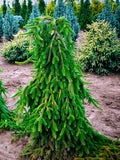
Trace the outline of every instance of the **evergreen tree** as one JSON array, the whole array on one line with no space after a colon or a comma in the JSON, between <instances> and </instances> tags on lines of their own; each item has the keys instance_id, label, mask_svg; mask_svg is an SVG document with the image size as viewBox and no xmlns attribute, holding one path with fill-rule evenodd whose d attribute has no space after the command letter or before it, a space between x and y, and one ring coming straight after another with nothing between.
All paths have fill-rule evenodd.
<instances>
[{"instance_id":1,"label":"evergreen tree","mask_svg":"<svg viewBox=\"0 0 120 160\"><path fill-rule=\"evenodd\" d=\"M112 142L104 136L93 130L90 124L85 115L85 109L82 103L83 103L85 99L90 103L92 103L97 106L97 101L91 97L91 92L83 85L87 83L80 78L83 76L79 62L75 62L74 59L73 52L75 52L75 44L72 40L71 35L72 32L69 26L70 22L63 17L56 19L49 17L39 17L34 20L35 24L27 27L31 30L29 30L28 35L33 38L35 46L32 52L36 60L34 64L34 69L35 74L33 78L30 82L24 89L20 91L15 95L21 97L18 101L17 111L19 111L18 120L21 119L20 124L25 126L25 133L31 133L30 141L33 142L25 148L21 155L25 157L25 159L33 159L60 160L73 160L75 155L82 156L93 152L103 145Z\"/></svg>"},{"instance_id":2,"label":"evergreen tree","mask_svg":"<svg viewBox=\"0 0 120 160\"><path fill-rule=\"evenodd\" d=\"M120 2L119 4L119 0L116 0L117 7L118 5L119 7Z\"/></svg>"},{"instance_id":3,"label":"evergreen tree","mask_svg":"<svg viewBox=\"0 0 120 160\"><path fill-rule=\"evenodd\" d=\"M46 14L53 17L54 13L55 3L56 5L55 1L52 0L50 4L47 5L46 10Z\"/></svg>"},{"instance_id":4,"label":"evergreen tree","mask_svg":"<svg viewBox=\"0 0 120 160\"><path fill-rule=\"evenodd\" d=\"M21 7L19 1L20 0L15 0L15 15L20 15Z\"/></svg>"},{"instance_id":5,"label":"evergreen tree","mask_svg":"<svg viewBox=\"0 0 120 160\"><path fill-rule=\"evenodd\" d=\"M27 13L27 9L26 0L24 0L21 7L21 15L24 20L23 25L24 26L26 22L25 18Z\"/></svg>"},{"instance_id":6,"label":"evergreen tree","mask_svg":"<svg viewBox=\"0 0 120 160\"><path fill-rule=\"evenodd\" d=\"M4 31L5 37L7 40L11 40L15 37L12 35L17 33L19 29L18 28L18 21L16 21L14 17L11 13L10 9L8 8L6 12L6 14L4 20Z\"/></svg>"},{"instance_id":7,"label":"evergreen tree","mask_svg":"<svg viewBox=\"0 0 120 160\"><path fill-rule=\"evenodd\" d=\"M98 18L98 20L106 20L104 21L110 23L110 26L113 30L115 28L116 20L115 21L115 16L113 15L113 11L111 9L110 4L108 0L105 0L105 7L99 15Z\"/></svg>"},{"instance_id":8,"label":"evergreen tree","mask_svg":"<svg viewBox=\"0 0 120 160\"><path fill-rule=\"evenodd\" d=\"M118 7L115 14L116 22L116 31L119 39L120 37L120 7Z\"/></svg>"},{"instance_id":9,"label":"evergreen tree","mask_svg":"<svg viewBox=\"0 0 120 160\"><path fill-rule=\"evenodd\" d=\"M7 92L3 86L3 84L0 78L0 129L10 129L10 130L14 129L15 132L16 129L20 129L16 126L16 123L14 119L15 119L15 114L11 111L10 111L6 105L6 103L3 97L3 96L7 97L6 94ZM1 70L0 70L1 73L3 71Z\"/></svg>"},{"instance_id":10,"label":"evergreen tree","mask_svg":"<svg viewBox=\"0 0 120 160\"><path fill-rule=\"evenodd\" d=\"M6 0L3 0L3 4L2 8L3 14L3 18L5 16L7 8L6 4Z\"/></svg>"},{"instance_id":11,"label":"evergreen tree","mask_svg":"<svg viewBox=\"0 0 120 160\"><path fill-rule=\"evenodd\" d=\"M45 4L44 0L38 0L38 4L39 8L41 14L44 14L46 5Z\"/></svg>"},{"instance_id":12,"label":"evergreen tree","mask_svg":"<svg viewBox=\"0 0 120 160\"><path fill-rule=\"evenodd\" d=\"M96 16L95 15L100 13L102 11L101 4L99 0L92 0L92 6L91 4L92 10L92 16Z\"/></svg>"},{"instance_id":13,"label":"evergreen tree","mask_svg":"<svg viewBox=\"0 0 120 160\"><path fill-rule=\"evenodd\" d=\"M32 5L32 1L30 0L28 0L28 12L29 18L32 11L33 6Z\"/></svg>"},{"instance_id":14,"label":"evergreen tree","mask_svg":"<svg viewBox=\"0 0 120 160\"><path fill-rule=\"evenodd\" d=\"M84 30L87 28L87 24L91 24L92 20L92 8L90 6L90 1L89 0L85 0L85 2L82 0L81 1L81 6L79 14L78 21L80 25L80 28Z\"/></svg>"},{"instance_id":15,"label":"evergreen tree","mask_svg":"<svg viewBox=\"0 0 120 160\"><path fill-rule=\"evenodd\" d=\"M72 35L72 40L75 41L76 39L77 37L78 39L78 34L80 30L79 24L77 22L77 16L76 18L75 13L73 7L72 2L68 2L66 9L66 13L65 17L67 20L71 22L71 27L73 31L74 31L76 35L72 34L71 37Z\"/></svg>"},{"instance_id":16,"label":"evergreen tree","mask_svg":"<svg viewBox=\"0 0 120 160\"><path fill-rule=\"evenodd\" d=\"M30 21L37 17L39 17L41 15L37 4L36 2L33 7L32 12L30 16L30 18L28 22L30 25L31 22Z\"/></svg>"},{"instance_id":17,"label":"evergreen tree","mask_svg":"<svg viewBox=\"0 0 120 160\"><path fill-rule=\"evenodd\" d=\"M3 31L3 20L2 13L0 13L0 43L2 41Z\"/></svg>"},{"instance_id":18,"label":"evergreen tree","mask_svg":"<svg viewBox=\"0 0 120 160\"><path fill-rule=\"evenodd\" d=\"M78 20L79 24L81 29L83 29L84 23L84 14L85 10L84 5L84 0L81 0L80 2L80 6L81 6L79 11Z\"/></svg>"},{"instance_id":19,"label":"evergreen tree","mask_svg":"<svg viewBox=\"0 0 120 160\"><path fill-rule=\"evenodd\" d=\"M32 5L32 1L30 0L28 0L28 4L25 18L24 23L23 25L27 24L28 21L30 17L32 10L33 6Z\"/></svg>"},{"instance_id":20,"label":"evergreen tree","mask_svg":"<svg viewBox=\"0 0 120 160\"><path fill-rule=\"evenodd\" d=\"M11 13L14 15L15 15L15 2L13 0L12 5Z\"/></svg>"},{"instance_id":21,"label":"evergreen tree","mask_svg":"<svg viewBox=\"0 0 120 160\"><path fill-rule=\"evenodd\" d=\"M65 16L66 12L66 8L63 2L63 0L58 0L58 3L56 7L55 6L54 14L54 18L58 18L64 16Z\"/></svg>"}]
</instances>

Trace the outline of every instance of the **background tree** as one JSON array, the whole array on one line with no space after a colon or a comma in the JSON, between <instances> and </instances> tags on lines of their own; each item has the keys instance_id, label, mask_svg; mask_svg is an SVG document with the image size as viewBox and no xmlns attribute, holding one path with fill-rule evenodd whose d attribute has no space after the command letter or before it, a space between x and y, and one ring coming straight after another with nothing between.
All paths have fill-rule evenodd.
<instances>
[{"instance_id":1,"label":"background tree","mask_svg":"<svg viewBox=\"0 0 120 160\"><path fill-rule=\"evenodd\" d=\"M80 28L84 30L87 28L87 24L91 24L92 18L92 8L90 6L90 1L89 0L85 0L85 2L82 0L81 1L81 5L78 18L78 21L80 25Z\"/></svg>"},{"instance_id":2,"label":"background tree","mask_svg":"<svg viewBox=\"0 0 120 160\"><path fill-rule=\"evenodd\" d=\"M0 13L0 43L2 41L3 31L3 20L2 13Z\"/></svg>"},{"instance_id":3,"label":"background tree","mask_svg":"<svg viewBox=\"0 0 120 160\"><path fill-rule=\"evenodd\" d=\"M27 13L27 9L26 0L24 0L21 7L21 13L20 13L23 19L24 19L23 26L24 26L26 22L25 18Z\"/></svg>"},{"instance_id":4,"label":"background tree","mask_svg":"<svg viewBox=\"0 0 120 160\"><path fill-rule=\"evenodd\" d=\"M21 8L19 0L15 0L15 15L20 15Z\"/></svg>"},{"instance_id":5,"label":"background tree","mask_svg":"<svg viewBox=\"0 0 120 160\"><path fill-rule=\"evenodd\" d=\"M38 6L41 14L44 14L45 12L45 6L46 8L45 1L43 0L38 0Z\"/></svg>"},{"instance_id":6,"label":"background tree","mask_svg":"<svg viewBox=\"0 0 120 160\"><path fill-rule=\"evenodd\" d=\"M6 4L6 0L3 0L3 4L2 8L3 14L3 18L5 16L7 8Z\"/></svg>"},{"instance_id":7,"label":"background tree","mask_svg":"<svg viewBox=\"0 0 120 160\"><path fill-rule=\"evenodd\" d=\"M107 0L105 0L105 7L99 15L98 18L98 20L106 20L104 21L110 23L111 28L114 29L115 27L116 22L115 17L112 10L111 11L110 2Z\"/></svg>"},{"instance_id":8,"label":"background tree","mask_svg":"<svg viewBox=\"0 0 120 160\"><path fill-rule=\"evenodd\" d=\"M120 5L120 4L119 0L116 0L117 7L118 6Z\"/></svg>"},{"instance_id":9,"label":"background tree","mask_svg":"<svg viewBox=\"0 0 120 160\"><path fill-rule=\"evenodd\" d=\"M28 22L28 24L32 23L30 21L37 17L39 17L41 15L37 4L36 2L33 6L32 12L30 16L30 18Z\"/></svg>"},{"instance_id":10,"label":"background tree","mask_svg":"<svg viewBox=\"0 0 120 160\"><path fill-rule=\"evenodd\" d=\"M120 37L120 5L119 8L118 6L115 14L116 22L116 31L119 39Z\"/></svg>"},{"instance_id":11,"label":"background tree","mask_svg":"<svg viewBox=\"0 0 120 160\"><path fill-rule=\"evenodd\" d=\"M13 15L11 13L10 9L8 8L6 12L6 14L4 20L4 31L5 37L7 40L11 40L15 37L12 35L17 33L19 29L18 28L18 21L15 20Z\"/></svg>"},{"instance_id":12,"label":"background tree","mask_svg":"<svg viewBox=\"0 0 120 160\"><path fill-rule=\"evenodd\" d=\"M92 10L92 14L93 18L96 14L99 14L102 10L101 4L99 0L92 0L92 5L91 3Z\"/></svg>"},{"instance_id":13,"label":"background tree","mask_svg":"<svg viewBox=\"0 0 120 160\"><path fill-rule=\"evenodd\" d=\"M56 7L55 6L54 14L54 18L58 18L64 16L65 16L66 12L66 8L64 4L63 0L58 0L58 3Z\"/></svg>"},{"instance_id":14,"label":"background tree","mask_svg":"<svg viewBox=\"0 0 120 160\"><path fill-rule=\"evenodd\" d=\"M46 8L46 14L53 17L54 13L55 3L56 5L55 1L52 0L51 3L48 4Z\"/></svg>"},{"instance_id":15,"label":"background tree","mask_svg":"<svg viewBox=\"0 0 120 160\"><path fill-rule=\"evenodd\" d=\"M12 5L11 12L14 16L15 14L15 2L13 0Z\"/></svg>"},{"instance_id":16,"label":"background tree","mask_svg":"<svg viewBox=\"0 0 120 160\"><path fill-rule=\"evenodd\" d=\"M77 22L77 16L76 18L73 6L73 3L72 2L68 2L68 3L66 7L66 11L65 18L69 21L71 22L71 26L70 26L75 33L75 36L74 34L70 35L72 36L72 40L74 41L78 38L78 34L80 30L79 24Z\"/></svg>"},{"instance_id":17,"label":"background tree","mask_svg":"<svg viewBox=\"0 0 120 160\"><path fill-rule=\"evenodd\" d=\"M78 18L80 7L81 7L79 2L78 5L75 0L73 2L73 6L75 13L75 14Z\"/></svg>"},{"instance_id":18,"label":"background tree","mask_svg":"<svg viewBox=\"0 0 120 160\"><path fill-rule=\"evenodd\" d=\"M27 24L28 21L32 12L32 7L33 9L32 2L31 0L28 0L28 6L27 7L25 19L23 25Z\"/></svg>"}]
</instances>

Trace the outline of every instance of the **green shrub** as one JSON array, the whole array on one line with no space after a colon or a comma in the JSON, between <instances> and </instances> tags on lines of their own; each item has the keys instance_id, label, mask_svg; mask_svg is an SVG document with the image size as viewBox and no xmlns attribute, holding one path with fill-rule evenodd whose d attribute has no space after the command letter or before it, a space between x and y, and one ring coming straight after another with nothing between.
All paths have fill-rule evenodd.
<instances>
[{"instance_id":1,"label":"green shrub","mask_svg":"<svg viewBox=\"0 0 120 160\"><path fill-rule=\"evenodd\" d=\"M120 47L119 43L116 39L116 34L115 30L110 29L110 25L106 22L105 21L101 21L99 22L95 22L88 26L89 30L90 29L87 35L85 44L84 44L80 50L80 54L79 56L80 62L83 67L84 70L104 75L104 74L108 74L110 72L115 72L119 70L120 70Z\"/></svg>"},{"instance_id":2,"label":"green shrub","mask_svg":"<svg viewBox=\"0 0 120 160\"><path fill-rule=\"evenodd\" d=\"M5 43L2 54L3 54L3 57L10 63L15 63L15 61L17 61L21 62L27 60L28 56L27 57L25 53L28 53L29 43L30 42L29 37L25 37L25 36L21 34L24 32L20 31L15 37L15 39L10 42Z\"/></svg>"}]
</instances>

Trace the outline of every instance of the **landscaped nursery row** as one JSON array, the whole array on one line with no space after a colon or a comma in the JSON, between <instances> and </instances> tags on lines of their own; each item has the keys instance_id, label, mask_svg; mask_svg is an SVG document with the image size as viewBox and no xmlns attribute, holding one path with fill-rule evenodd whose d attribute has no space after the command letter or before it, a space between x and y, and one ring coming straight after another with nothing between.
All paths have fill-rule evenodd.
<instances>
[{"instance_id":1,"label":"landscaped nursery row","mask_svg":"<svg viewBox=\"0 0 120 160\"><path fill-rule=\"evenodd\" d=\"M33 76L29 83L23 88L18 87L18 92L13 97L17 97L16 108L12 111L9 110L5 101L6 90L3 85L5 79L0 80L0 128L6 130L13 130L15 138L13 140L18 139L27 135L29 138L29 144L24 149L20 155L24 159L48 159L52 160L75 159L80 159L81 157L85 159L101 158L106 159L120 159L120 145L119 140L115 141L101 134L94 130L85 113L85 108L86 104L92 104L99 110L103 110L99 105L99 99L94 99L89 89L87 88L90 83L85 81L86 77L82 71L89 71L97 74L104 75L117 72L119 78L120 62L120 42L116 31L106 20L94 22L88 26L88 30L85 34L85 41L81 46L78 39L77 46L75 41L77 37L74 34L71 23L66 19L64 17L58 18L60 16L54 18L49 16L42 16L36 18L27 25L24 34L21 30L15 37L14 40L4 43L3 48L1 51L1 56L5 58L7 62L5 63L14 63L10 66L18 64L18 67L27 63L32 62L34 66L33 72ZM61 2L56 8L56 13L60 11L59 9ZM107 6L104 11L106 14L107 10ZM71 2L68 6L72 7ZM8 8L8 12L10 15L10 11ZM76 20L76 26L78 26Z\"/></svg>"}]
</instances>

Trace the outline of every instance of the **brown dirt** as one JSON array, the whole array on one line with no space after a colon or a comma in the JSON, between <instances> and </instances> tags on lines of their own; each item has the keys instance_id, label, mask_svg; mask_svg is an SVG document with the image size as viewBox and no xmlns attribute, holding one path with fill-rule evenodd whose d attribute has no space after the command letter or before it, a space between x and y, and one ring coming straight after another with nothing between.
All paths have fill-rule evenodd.
<instances>
[{"instance_id":1,"label":"brown dirt","mask_svg":"<svg viewBox=\"0 0 120 160\"><path fill-rule=\"evenodd\" d=\"M116 140L116 138L120 136L120 74L112 74L108 76L103 76L95 75L91 73L84 73L89 76L89 78L85 78L86 81L89 81L94 83L86 86L90 89L93 96L95 98L100 102L100 105L98 105L104 109L102 111L98 109L93 106L89 106L85 104L86 111L86 115L95 130L96 130L110 138ZM6 89L9 93L7 95L8 97L6 98L7 104L10 110L13 110L17 107L14 105L17 100L16 98L12 99L11 97L17 92L17 87L21 87L21 88L25 87L25 85L29 83L29 82L32 78L33 73L29 71L32 69L33 65L31 64L22 65L18 65L8 64L5 60L4 58L0 57L0 69L4 70L4 72L0 74L0 78L3 82ZM18 158L19 153L23 148L26 143L27 140L15 142L16 143L11 143L11 140L12 136L10 131L6 131L8 132L1 133L0 136L0 160L17 160ZM82 40L78 40L79 43ZM0 49L2 48L0 45Z\"/></svg>"}]
</instances>

